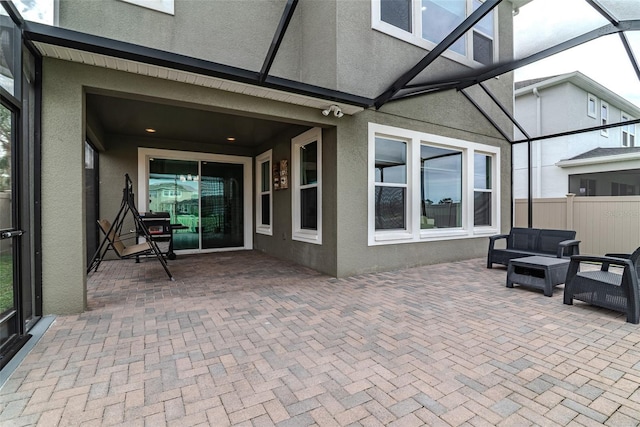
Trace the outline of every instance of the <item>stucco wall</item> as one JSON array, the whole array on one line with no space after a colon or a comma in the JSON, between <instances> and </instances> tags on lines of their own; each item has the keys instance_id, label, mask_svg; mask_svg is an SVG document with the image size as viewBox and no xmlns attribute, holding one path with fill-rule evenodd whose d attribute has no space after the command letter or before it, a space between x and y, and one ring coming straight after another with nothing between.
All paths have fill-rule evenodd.
<instances>
[{"instance_id":1,"label":"stucco wall","mask_svg":"<svg viewBox=\"0 0 640 427\"><path fill-rule=\"evenodd\" d=\"M82 87L70 78L60 78L66 74L57 72L54 67L50 68L51 62L44 60L44 67L52 72L43 72L42 119L41 203L42 221L42 268L43 314L62 314L82 312L86 307L84 211L84 189L83 185L84 173L84 123Z\"/></svg>"},{"instance_id":2,"label":"stucco wall","mask_svg":"<svg viewBox=\"0 0 640 427\"><path fill-rule=\"evenodd\" d=\"M247 1L225 0L205 1L175 0L175 14L170 15L117 0L90 1L82 0L59 0L60 22L61 27L112 39L259 72L263 64L286 4L281 0L257 0ZM333 2L310 0L303 0L298 5L271 69L271 75L329 88L336 88L336 40L335 33L336 7Z\"/></svg>"},{"instance_id":3,"label":"stucco wall","mask_svg":"<svg viewBox=\"0 0 640 427\"><path fill-rule=\"evenodd\" d=\"M254 71L260 72L285 6L284 0L258 0L246 1L226 0L204 1L175 0L175 15L170 15L116 0L91 1L81 0L59 0L61 27ZM425 49L372 29L372 0L301 0L298 4L271 69L271 75L371 98L378 96L396 79L420 61L428 53ZM503 1L497 8L499 37L497 41L500 60L512 59L512 3ZM469 67L445 58L438 58L416 81L450 78L452 72L464 72ZM510 97L503 104L511 107Z\"/></svg>"},{"instance_id":4,"label":"stucco wall","mask_svg":"<svg viewBox=\"0 0 640 427\"><path fill-rule=\"evenodd\" d=\"M69 313L82 311L85 303L85 261L69 264L69 259L84 260L83 144L84 138L83 91L106 93L121 92L134 96L160 97L180 103L199 104L223 109L227 112L273 119L281 118L311 127L323 127L323 245L316 245L291 241L291 190L274 192L274 215L280 223L274 223L274 237L255 235L255 247L279 257L298 262L329 274L339 276L482 256L486 254L486 238L472 238L414 244L400 244L371 247L367 245L367 220L368 122L377 123L501 147L501 214L503 231L510 227L510 148L477 110L459 93L453 91L387 104L381 111L369 110L344 118L324 117L318 110L174 82L51 59L44 59L43 108L43 278L45 293L45 313ZM105 181L101 200L102 214L108 216L121 200L122 176L126 172L136 179L137 145L171 148L173 141L134 140L105 135L106 151L101 154L101 180ZM290 134L276 138L272 143L274 161L291 158ZM177 146L181 150L206 151L201 145ZM509 91L496 80L496 92L503 96ZM67 247L74 248L70 255L59 250L61 242ZM259 147L252 155L258 155L269 147ZM65 198L59 196L63 188Z\"/></svg>"},{"instance_id":5,"label":"stucco wall","mask_svg":"<svg viewBox=\"0 0 640 427\"><path fill-rule=\"evenodd\" d=\"M372 30L372 4L371 0L349 1L337 0L336 5L337 10L336 17L337 38L336 51L338 89L374 98L382 93L397 79L423 59L429 53L425 49L376 30ZM512 60L512 42L513 38L512 7L511 2L502 2L496 9L498 13L498 27L499 31L498 52L500 60ZM450 78L453 73L464 72L469 67L444 57L439 57L411 83ZM511 87L505 81L503 85L509 90L509 95L506 99L499 96L507 107L511 108L512 102Z\"/></svg>"},{"instance_id":6,"label":"stucco wall","mask_svg":"<svg viewBox=\"0 0 640 427\"><path fill-rule=\"evenodd\" d=\"M283 11L283 2L276 0L264 0L253 2L240 2L232 0L200 1L175 0L175 15L170 15L117 0L88 1L83 0L59 0L59 26L66 28L162 50L173 52L248 69L259 71ZM242 51L242 55L238 55L237 51Z\"/></svg>"},{"instance_id":7,"label":"stucco wall","mask_svg":"<svg viewBox=\"0 0 640 427\"><path fill-rule=\"evenodd\" d=\"M322 245L318 245L292 240L292 207L291 203L292 191L291 181L288 189L273 191L273 203L272 236L256 234L254 238L254 248L276 257L291 260L310 267L333 276L337 275L336 246L336 223L337 219L336 202L337 195L336 152L336 143L337 133L334 127L322 129L322 206ZM292 167L291 154L291 139L301 132L280 134L273 142L260 147L259 154L272 148L272 161L288 160L289 166L289 180L291 180Z\"/></svg>"},{"instance_id":8,"label":"stucco wall","mask_svg":"<svg viewBox=\"0 0 640 427\"><path fill-rule=\"evenodd\" d=\"M368 200L368 151L367 138L369 122L392 126L500 147L501 175L501 221L502 231L508 231L510 224L511 197L510 188L510 144L499 138L496 132L472 106L458 99L459 94L449 93L389 104L394 110L378 112L369 109L340 123L338 130L338 147L337 164L339 188L337 196L338 276L345 276L367 272L379 271L486 256L487 238L483 237L427 242L368 246L368 226L367 222ZM403 111L413 118L402 117L398 114Z\"/></svg>"},{"instance_id":9,"label":"stucco wall","mask_svg":"<svg viewBox=\"0 0 640 427\"><path fill-rule=\"evenodd\" d=\"M42 173L43 197L42 204L43 224L42 229L44 314L64 314L82 312L86 305L86 273L84 223L84 160L83 145L85 137L84 91L118 91L133 95L162 97L177 102L219 107L231 112L273 119L283 118L290 122L294 117L298 124L331 126L336 118L325 118L318 110L174 82L46 58L43 64L43 103L42 132L43 150ZM152 145L145 141L132 141L107 135L103 137L108 151L101 153L101 180L105 188L101 198L101 215L114 216L121 202L124 172L136 179L137 154L128 144L153 146L157 148L177 148L174 142L154 141ZM314 262L313 267L328 272L335 272L335 261L331 257L331 232L327 231L326 246L305 245L304 249L294 249L284 254L303 255ZM207 151L202 145L180 143L179 150ZM329 134L325 150L329 159L335 158L330 145L332 138ZM327 201L327 221L332 221L330 197ZM290 202L286 202L286 209L290 209ZM216 146L208 149L216 151Z\"/></svg>"}]
</instances>

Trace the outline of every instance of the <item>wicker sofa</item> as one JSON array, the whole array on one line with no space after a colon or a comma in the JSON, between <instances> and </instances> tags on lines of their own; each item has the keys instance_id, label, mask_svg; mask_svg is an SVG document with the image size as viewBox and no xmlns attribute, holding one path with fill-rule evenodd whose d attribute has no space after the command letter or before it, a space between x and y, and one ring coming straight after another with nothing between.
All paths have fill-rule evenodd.
<instances>
[{"instance_id":1,"label":"wicker sofa","mask_svg":"<svg viewBox=\"0 0 640 427\"><path fill-rule=\"evenodd\" d=\"M625 313L627 322L635 324L640 323L640 292L638 288L640 271L640 247L631 254L608 254L603 257L579 255L571 257L564 290L564 303L571 305L575 299L597 306ZM599 265L599 269L586 268L581 270L580 266L582 262ZM614 271L609 271L610 266L619 267Z\"/></svg>"},{"instance_id":2,"label":"wicker sofa","mask_svg":"<svg viewBox=\"0 0 640 427\"><path fill-rule=\"evenodd\" d=\"M563 258L569 258L570 256L579 254L579 240L575 240L576 232L573 230L562 230L513 227L508 234L497 235L489 237L489 246L487 260L487 268L492 268L494 263L507 266L510 259L532 256L545 256ZM504 239L506 242L506 248L497 248L496 243Z\"/></svg>"}]
</instances>

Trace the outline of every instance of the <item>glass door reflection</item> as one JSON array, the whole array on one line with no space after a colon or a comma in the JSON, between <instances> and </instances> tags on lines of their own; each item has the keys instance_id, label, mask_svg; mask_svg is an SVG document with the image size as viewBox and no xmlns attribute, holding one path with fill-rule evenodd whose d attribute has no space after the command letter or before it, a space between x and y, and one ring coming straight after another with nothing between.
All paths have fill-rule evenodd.
<instances>
[{"instance_id":1,"label":"glass door reflection","mask_svg":"<svg viewBox=\"0 0 640 427\"><path fill-rule=\"evenodd\" d=\"M200 250L226 248L240 248L244 246L244 165L231 163L155 158L149 160L149 212L168 212L172 224L182 226L173 230L173 249L177 251L182 250Z\"/></svg>"},{"instance_id":2,"label":"glass door reflection","mask_svg":"<svg viewBox=\"0 0 640 427\"><path fill-rule=\"evenodd\" d=\"M167 159L151 159L149 167L149 211L154 212L169 212L171 224L178 224L184 227L173 231L173 244L174 250L191 249L200 249L200 234L199 195L200 191L199 166L197 161L190 161Z\"/></svg>"}]
</instances>

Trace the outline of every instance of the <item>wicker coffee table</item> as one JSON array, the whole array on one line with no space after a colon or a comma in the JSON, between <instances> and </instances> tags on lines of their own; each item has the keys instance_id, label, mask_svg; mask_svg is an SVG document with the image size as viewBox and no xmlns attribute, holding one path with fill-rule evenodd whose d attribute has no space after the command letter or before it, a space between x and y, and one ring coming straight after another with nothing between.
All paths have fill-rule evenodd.
<instances>
[{"instance_id":1,"label":"wicker coffee table","mask_svg":"<svg viewBox=\"0 0 640 427\"><path fill-rule=\"evenodd\" d=\"M552 297L554 287L565 282L569 264L569 260L565 259L539 256L532 256L530 257L518 258L510 260L508 265L506 287L511 288L516 284L527 286L543 290L545 296Z\"/></svg>"}]
</instances>

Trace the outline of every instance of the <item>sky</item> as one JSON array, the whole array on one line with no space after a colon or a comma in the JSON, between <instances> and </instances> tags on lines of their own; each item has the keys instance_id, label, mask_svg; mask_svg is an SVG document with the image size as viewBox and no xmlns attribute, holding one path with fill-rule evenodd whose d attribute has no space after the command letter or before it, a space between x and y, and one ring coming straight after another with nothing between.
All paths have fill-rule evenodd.
<instances>
[{"instance_id":1,"label":"sky","mask_svg":"<svg viewBox=\"0 0 640 427\"><path fill-rule=\"evenodd\" d=\"M519 69L515 73L516 81L579 71L640 107L640 80L635 73L618 35L613 35L600 38L594 41ZM514 19L514 40L516 51L529 53L551 41L563 41L579 34L584 31L597 28L609 23L584 0L534 0L522 7ZM20 12L27 19L52 25L54 19L53 0L14 0ZM640 0L614 0L617 8L630 10L637 15L626 17L640 19ZM626 32L636 56L640 62L640 32ZM604 4L611 0L604 0Z\"/></svg>"},{"instance_id":2,"label":"sky","mask_svg":"<svg viewBox=\"0 0 640 427\"><path fill-rule=\"evenodd\" d=\"M53 25L54 13L54 0L13 0L18 10L25 19L37 22Z\"/></svg>"},{"instance_id":3,"label":"sky","mask_svg":"<svg viewBox=\"0 0 640 427\"><path fill-rule=\"evenodd\" d=\"M632 102L640 108L640 80L633 68L619 36L617 34L603 37L516 70L515 81L579 71L621 96ZM598 28L609 23L584 0L536 0L520 8L520 12L514 18L514 41L516 51L532 52L532 45L539 44L545 45L545 41L564 41L590 30ZM619 19L640 18L640 0L616 0L618 6L622 5L621 9L636 8L626 16L618 16ZM640 61L640 32L625 32L636 57ZM612 4L607 0L601 2Z\"/></svg>"}]
</instances>

